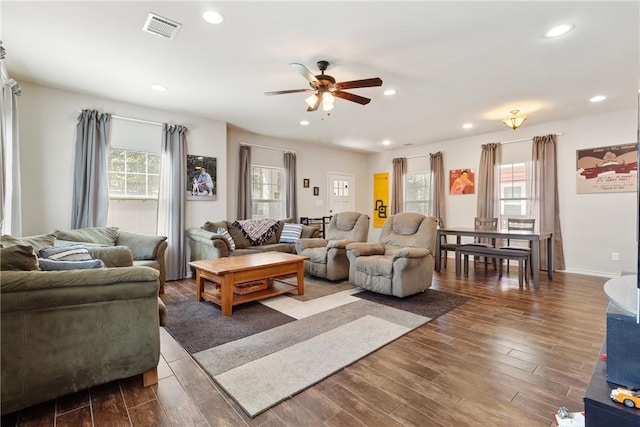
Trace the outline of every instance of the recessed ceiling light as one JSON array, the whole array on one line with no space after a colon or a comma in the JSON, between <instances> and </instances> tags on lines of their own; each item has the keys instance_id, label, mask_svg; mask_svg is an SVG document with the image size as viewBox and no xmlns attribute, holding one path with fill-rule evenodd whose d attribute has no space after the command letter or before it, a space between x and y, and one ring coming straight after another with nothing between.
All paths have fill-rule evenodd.
<instances>
[{"instance_id":1,"label":"recessed ceiling light","mask_svg":"<svg viewBox=\"0 0 640 427\"><path fill-rule=\"evenodd\" d=\"M381 143L386 146L391 144L391 141L387 139L388 140L385 140Z\"/></svg>"},{"instance_id":2,"label":"recessed ceiling light","mask_svg":"<svg viewBox=\"0 0 640 427\"><path fill-rule=\"evenodd\" d=\"M213 24L218 24L222 23L224 19L220 13L213 11L206 11L202 16L205 21L210 23Z\"/></svg>"},{"instance_id":3,"label":"recessed ceiling light","mask_svg":"<svg viewBox=\"0 0 640 427\"><path fill-rule=\"evenodd\" d=\"M398 92L394 89L388 89L383 92L385 94L383 95L390 96L394 95Z\"/></svg>"},{"instance_id":4,"label":"recessed ceiling light","mask_svg":"<svg viewBox=\"0 0 640 427\"><path fill-rule=\"evenodd\" d=\"M591 98L590 97L590 102L595 103L603 101L606 99L606 96L602 95L598 95Z\"/></svg>"},{"instance_id":5,"label":"recessed ceiling light","mask_svg":"<svg viewBox=\"0 0 640 427\"><path fill-rule=\"evenodd\" d=\"M166 91L166 87L163 86L158 84L155 84L150 87L155 91L162 92Z\"/></svg>"},{"instance_id":6,"label":"recessed ceiling light","mask_svg":"<svg viewBox=\"0 0 640 427\"><path fill-rule=\"evenodd\" d=\"M470 129L474 126L473 125L472 123L466 123L461 126L465 129Z\"/></svg>"},{"instance_id":7,"label":"recessed ceiling light","mask_svg":"<svg viewBox=\"0 0 640 427\"><path fill-rule=\"evenodd\" d=\"M567 33L574 29L574 25L570 24L564 24L555 27L545 33L545 37L550 38L558 37Z\"/></svg>"},{"instance_id":8,"label":"recessed ceiling light","mask_svg":"<svg viewBox=\"0 0 640 427\"><path fill-rule=\"evenodd\" d=\"M300 125L305 126L309 125L311 123L307 120L302 120L301 122L300 120Z\"/></svg>"}]
</instances>

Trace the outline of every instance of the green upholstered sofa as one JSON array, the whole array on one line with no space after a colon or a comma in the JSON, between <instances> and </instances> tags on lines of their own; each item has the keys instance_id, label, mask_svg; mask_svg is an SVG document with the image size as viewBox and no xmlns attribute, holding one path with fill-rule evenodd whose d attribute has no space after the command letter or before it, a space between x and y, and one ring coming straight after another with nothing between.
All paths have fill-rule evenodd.
<instances>
[{"instance_id":1,"label":"green upholstered sofa","mask_svg":"<svg viewBox=\"0 0 640 427\"><path fill-rule=\"evenodd\" d=\"M159 294L164 293L165 275L165 253L168 245L165 236L144 235L120 230L116 227L92 227L87 228L68 230L57 230L52 233L56 237L55 246L59 246L79 243L89 247L98 247L125 246L130 250L133 257L133 265L144 266L151 267L159 271L160 289Z\"/></svg>"},{"instance_id":2,"label":"green upholstered sofa","mask_svg":"<svg viewBox=\"0 0 640 427\"><path fill-rule=\"evenodd\" d=\"M280 243L280 237L285 223L292 223L294 219L288 219L278 220L278 227L265 244L257 245L252 245L250 240L246 238L240 229L231 221L206 222L202 228L195 227L187 229L187 234L190 251L190 261L212 259L269 251L275 251L296 254L295 243ZM319 238L319 231L317 227L302 225L302 230L300 238ZM231 248L229 241L222 235L215 232L220 228L227 230L234 242L235 249Z\"/></svg>"},{"instance_id":3,"label":"green upholstered sofa","mask_svg":"<svg viewBox=\"0 0 640 427\"><path fill-rule=\"evenodd\" d=\"M141 374L146 386L157 382L157 367L160 355L160 323L166 323L166 313L161 321L158 312L163 313L164 305L158 300L159 271L149 267L132 265L132 255L125 247L97 248L92 253L102 253L107 268L58 271L41 271L34 251L52 246L55 238L52 234L17 239L2 235L0 253L0 268L1 411L3 415L92 386ZM130 266L108 267L114 263L126 264Z\"/></svg>"}]
</instances>

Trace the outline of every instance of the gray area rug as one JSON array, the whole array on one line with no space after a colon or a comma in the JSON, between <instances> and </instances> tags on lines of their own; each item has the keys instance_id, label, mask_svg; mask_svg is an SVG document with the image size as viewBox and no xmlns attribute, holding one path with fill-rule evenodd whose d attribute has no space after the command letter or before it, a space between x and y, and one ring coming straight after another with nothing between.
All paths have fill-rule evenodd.
<instances>
[{"instance_id":1,"label":"gray area rug","mask_svg":"<svg viewBox=\"0 0 640 427\"><path fill-rule=\"evenodd\" d=\"M297 320L259 303L251 303L234 307L232 316L221 316L219 308L211 303L192 300L166 304L169 311L169 324L166 328L222 388L252 417L316 383L414 329L466 302L468 298L442 291L428 290L415 296L401 299L368 292L356 293L352 302ZM305 278L305 296L290 295L295 299L302 300L319 298L353 288L345 282L335 283Z\"/></svg>"}]
</instances>

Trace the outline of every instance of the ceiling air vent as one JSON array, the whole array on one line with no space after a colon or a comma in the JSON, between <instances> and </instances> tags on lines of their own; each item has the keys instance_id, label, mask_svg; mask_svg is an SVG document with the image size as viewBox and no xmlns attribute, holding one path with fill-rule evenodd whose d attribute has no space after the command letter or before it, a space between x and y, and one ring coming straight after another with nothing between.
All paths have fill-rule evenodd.
<instances>
[{"instance_id":1,"label":"ceiling air vent","mask_svg":"<svg viewBox=\"0 0 640 427\"><path fill-rule=\"evenodd\" d=\"M160 16L150 12L143 27L143 31L165 38L169 39L173 39L175 37L182 26L182 24Z\"/></svg>"}]
</instances>

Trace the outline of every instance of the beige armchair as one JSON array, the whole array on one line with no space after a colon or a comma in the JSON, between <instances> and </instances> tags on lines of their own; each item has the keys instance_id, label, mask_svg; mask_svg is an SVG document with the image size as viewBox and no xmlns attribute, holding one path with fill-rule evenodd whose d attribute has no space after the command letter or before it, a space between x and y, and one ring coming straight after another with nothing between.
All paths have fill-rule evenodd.
<instances>
[{"instance_id":1,"label":"beige armchair","mask_svg":"<svg viewBox=\"0 0 640 427\"><path fill-rule=\"evenodd\" d=\"M354 243L347 245L347 255L350 262L349 280L360 288L375 292L400 297L405 297L425 290L431 286L435 261L434 257L437 229L435 217L428 217L422 214L406 212L390 216L386 221L381 231L379 243Z\"/></svg>"},{"instance_id":2,"label":"beige armchair","mask_svg":"<svg viewBox=\"0 0 640 427\"><path fill-rule=\"evenodd\" d=\"M315 238L299 239L296 244L296 250L299 255L308 256L310 260L305 260L304 265L305 273L333 281L346 279L349 275L349 261L346 254L346 247L349 243L358 242L366 242L368 234L370 218L366 215L358 212L343 212L333 215L327 227L325 238Z\"/></svg>"}]
</instances>

